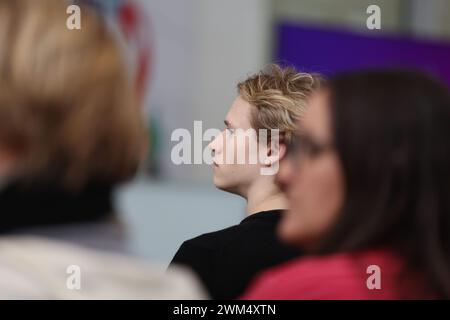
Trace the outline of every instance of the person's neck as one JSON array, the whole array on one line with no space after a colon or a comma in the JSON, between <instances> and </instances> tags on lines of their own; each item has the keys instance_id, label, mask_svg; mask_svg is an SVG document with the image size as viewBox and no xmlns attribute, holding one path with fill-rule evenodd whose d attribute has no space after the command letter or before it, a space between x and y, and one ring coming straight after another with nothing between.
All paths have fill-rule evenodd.
<instances>
[{"instance_id":1,"label":"person's neck","mask_svg":"<svg viewBox=\"0 0 450 320\"><path fill-rule=\"evenodd\" d=\"M277 210L284 210L288 208L288 203L286 197L282 191L274 184L269 186L262 186L250 188L247 195L247 214L250 215L260 212L264 211Z\"/></svg>"}]
</instances>

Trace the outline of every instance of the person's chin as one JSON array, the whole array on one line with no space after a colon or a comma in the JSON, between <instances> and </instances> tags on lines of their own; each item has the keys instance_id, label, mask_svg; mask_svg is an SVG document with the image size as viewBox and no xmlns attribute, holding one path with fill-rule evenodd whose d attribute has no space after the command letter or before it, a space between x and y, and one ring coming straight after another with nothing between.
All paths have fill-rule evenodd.
<instances>
[{"instance_id":1,"label":"person's chin","mask_svg":"<svg viewBox=\"0 0 450 320\"><path fill-rule=\"evenodd\" d=\"M235 194L239 195L238 188L226 183L225 181L222 181L216 177L214 177L214 185L219 189L226 192Z\"/></svg>"},{"instance_id":2,"label":"person's chin","mask_svg":"<svg viewBox=\"0 0 450 320\"><path fill-rule=\"evenodd\" d=\"M226 185L222 179L221 179L215 175L214 174L213 181L213 182L216 188L218 188L218 189L226 191L225 188L226 190Z\"/></svg>"},{"instance_id":3,"label":"person's chin","mask_svg":"<svg viewBox=\"0 0 450 320\"><path fill-rule=\"evenodd\" d=\"M226 185L228 184L222 183L219 181L214 180L214 184L216 187L217 188L223 191L230 192L231 192L229 186Z\"/></svg>"}]
</instances>

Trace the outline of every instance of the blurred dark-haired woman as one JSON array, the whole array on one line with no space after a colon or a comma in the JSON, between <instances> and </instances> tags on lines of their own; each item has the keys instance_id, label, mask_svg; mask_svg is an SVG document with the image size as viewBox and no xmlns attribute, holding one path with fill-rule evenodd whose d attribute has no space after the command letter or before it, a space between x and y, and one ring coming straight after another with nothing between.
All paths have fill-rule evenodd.
<instances>
[{"instance_id":1,"label":"blurred dark-haired woman","mask_svg":"<svg viewBox=\"0 0 450 320\"><path fill-rule=\"evenodd\" d=\"M402 70L387 70L343 74L331 80L328 86L312 97L294 148L290 158L283 162L277 179L287 190L292 208L283 218L278 231L281 238L307 250L311 255L267 271L258 278L242 298L249 299L413 299L450 298L450 98L448 89L438 81L419 72Z\"/></svg>"}]
</instances>

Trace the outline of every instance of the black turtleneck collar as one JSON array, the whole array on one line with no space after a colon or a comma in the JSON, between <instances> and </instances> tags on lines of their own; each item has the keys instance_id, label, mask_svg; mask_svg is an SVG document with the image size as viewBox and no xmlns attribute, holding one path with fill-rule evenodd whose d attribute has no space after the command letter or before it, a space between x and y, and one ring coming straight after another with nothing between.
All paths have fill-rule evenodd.
<instances>
[{"instance_id":1,"label":"black turtleneck collar","mask_svg":"<svg viewBox=\"0 0 450 320\"><path fill-rule=\"evenodd\" d=\"M113 212L112 199L112 187L108 185L94 184L87 185L83 190L76 192L71 192L59 187L45 185L21 186L17 184L10 184L0 192L0 210L1 214L0 223L0 233L12 232L16 230L32 227L62 225L74 223L93 222L102 221L111 216Z\"/></svg>"}]
</instances>

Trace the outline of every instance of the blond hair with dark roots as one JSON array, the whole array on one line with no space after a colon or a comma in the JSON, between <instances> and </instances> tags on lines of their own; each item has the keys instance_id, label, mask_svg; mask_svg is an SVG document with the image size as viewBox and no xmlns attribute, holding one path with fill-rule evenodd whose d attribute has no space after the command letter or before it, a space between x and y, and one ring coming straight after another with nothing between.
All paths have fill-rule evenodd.
<instances>
[{"instance_id":1,"label":"blond hair with dark roots","mask_svg":"<svg viewBox=\"0 0 450 320\"><path fill-rule=\"evenodd\" d=\"M21 177L25 180L48 179L69 188L79 188L93 180L111 183L121 182L134 174L143 156L146 136L136 98L120 49L103 20L88 8L81 6L81 30L69 30L66 26L68 3L60 0L0 0L0 146L18 153Z\"/></svg>"},{"instance_id":2,"label":"blond hair with dark roots","mask_svg":"<svg viewBox=\"0 0 450 320\"><path fill-rule=\"evenodd\" d=\"M283 142L289 145L297 127L298 123L305 111L308 97L316 90L320 88L324 83L324 78L318 74L313 74L302 72L298 72L294 67L282 67L276 64L272 64L260 72L251 76L237 85L239 95L247 102L254 107L251 113L251 124L253 128L257 130L262 129L278 129Z\"/></svg>"}]
</instances>

